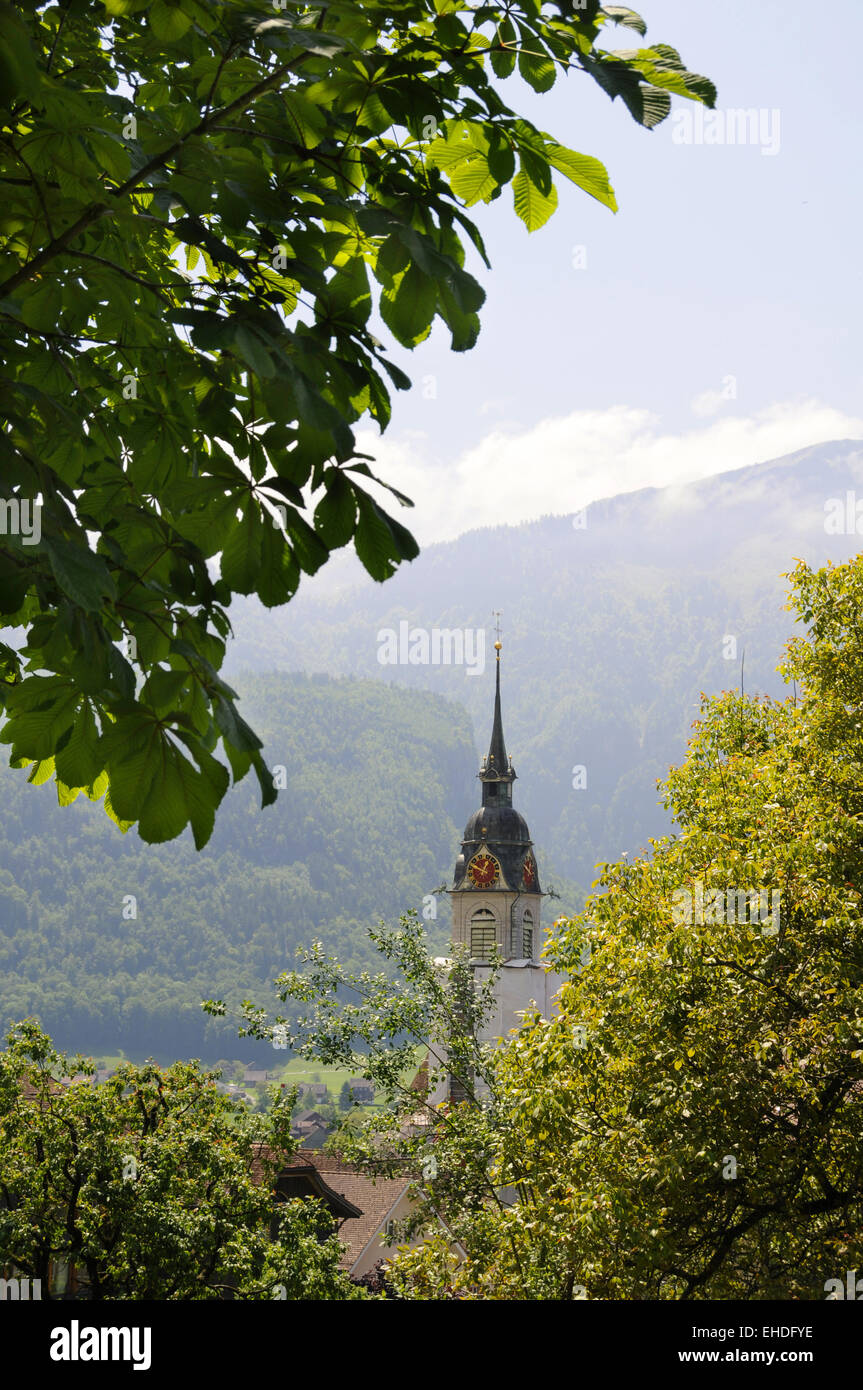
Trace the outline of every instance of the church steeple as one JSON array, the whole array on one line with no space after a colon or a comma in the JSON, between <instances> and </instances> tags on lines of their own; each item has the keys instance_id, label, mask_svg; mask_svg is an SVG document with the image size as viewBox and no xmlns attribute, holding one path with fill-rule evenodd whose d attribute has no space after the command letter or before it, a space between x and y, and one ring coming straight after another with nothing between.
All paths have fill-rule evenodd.
<instances>
[{"instance_id":1,"label":"church steeple","mask_svg":"<svg viewBox=\"0 0 863 1390\"><path fill-rule=\"evenodd\" d=\"M482 785L482 806L510 805L512 797L512 783L517 776L507 755L502 724L500 684L500 653L502 647L499 620L496 629L497 639L494 645L496 653L496 683L493 722L488 755L483 760L479 775Z\"/></svg>"},{"instance_id":2,"label":"church steeple","mask_svg":"<svg viewBox=\"0 0 863 1390\"><path fill-rule=\"evenodd\" d=\"M506 751L502 722L500 680L500 629L497 625L494 713L489 751L478 773L482 788L482 806L471 815L466 824L450 890L453 946L466 947L471 966L480 979L487 979L492 960L500 960L500 974L493 986L495 1012L482 1024L481 1040L495 1043L521 1024L524 1012L537 1007L548 1018L553 1009L552 996L563 982L537 959L541 936L542 891L529 829L523 816L512 805L512 786L516 775ZM464 1079L451 1074L442 1084L437 1098L453 1102L467 1099Z\"/></svg>"},{"instance_id":3,"label":"church steeple","mask_svg":"<svg viewBox=\"0 0 863 1390\"><path fill-rule=\"evenodd\" d=\"M464 833L461 853L457 859L452 890L456 900L464 893L473 900L477 891L489 894L508 915L515 910L515 916L505 923L501 917L495 934L505 957L521 955L523 947L538 925L538 903L542 896L530 833L524 818L512 807L512 784L517 777L506 751L502 722L500 680L500 630L497 626L494 715L489 749L478 774L482 790L481 806L469 820ZM470 909L492 913L492 909L475 902Z\"/></svg>"},{"instance_id":4,"label":"church steeple","mask_svg":"<svg viewBox=\"0 0 863 1390\"><path fill-rule=\"evenodd\" d=\"M496 631L495 709L491 743L479 771L483 803L467 821L449 895L453 911L453 947L467 948L467 958L478 980L487 981L496 961L501 969L492 986L493 1008L477 1033L479 1041L500 1042L524 1022L524 1014L538 1008L545 1017L552 1015L554 995L564 981L537 958L542 938L542 894L531 835L523 815L513 807L513 784L517 777L506 751L500 707L500 625ZM467 1101L469 1093L481 1095L485 1082L474 1078L470 1087L461 1069L439 1078L431 1103Z\"/></svg>"}]
</instances>

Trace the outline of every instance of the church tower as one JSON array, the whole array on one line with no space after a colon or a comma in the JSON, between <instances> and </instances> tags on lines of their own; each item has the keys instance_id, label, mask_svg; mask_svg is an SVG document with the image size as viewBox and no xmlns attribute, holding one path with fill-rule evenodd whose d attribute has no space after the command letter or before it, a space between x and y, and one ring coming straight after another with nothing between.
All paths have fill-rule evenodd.
<instances>
[{"instance_id":1,"label":"church tower","mask_svg":"<svg viewBox=\"0 0 863 1390\"><path fill-rule=\"evenodd\" d=\"M495 644L495 702L489 751L480 768L481 806L467 822L451 888L453 945L468 945L474 971L487 977L491 955L496 946L503 962L495 989L498 1005L497 1016L489 1021L486 1040L501 1038L520 1024L518 1013L534 1004L548 1017L554 994L563 982L537 960L541 942L541 907L543 899L533 845L525 818L511 805L516 774L505 748L501 712L500 661L501 643L499 637Z\"/></svg>"}]
</instances>

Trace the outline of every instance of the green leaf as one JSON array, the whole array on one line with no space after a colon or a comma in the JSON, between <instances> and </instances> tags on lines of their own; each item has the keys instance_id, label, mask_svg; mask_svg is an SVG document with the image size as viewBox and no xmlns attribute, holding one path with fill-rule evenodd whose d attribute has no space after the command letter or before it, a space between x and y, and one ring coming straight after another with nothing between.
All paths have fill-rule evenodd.
<instances>
[{"instance_id":1,"label":"green leaf","mask_svg":"<svg viewBox=\"0 0 863 1390\"><path fill-rule=\"evenodd\" d=\"M584 54L582 58L582 66L608 94L613 99L620 96L633 118L646 128L651 129L666 119L671 109L671 100L668 93L648 85L640 72L622 60L618 54L601 58Z\"/></svg>"},{"instance_id":2,"label":"green leaf","mask_svg":"<svg viewBox=\"0 0 863 1390\"><path fill-rule=\"evenodd\" d=\"M220 570L222 578L235 592L247 594L255 590L261 562L262 532L264 524L257 507L249 503L241 520L235 524L222 553Z\"/></svg>"},{"instance_id":3,"label":"green leaf","mask_svg":"<svg viewBox=\"0 0 863 1390\"><path fill-rule=\"evenodd\" d=\"M359 488L354 488L359 512L359 521L355 536L355 547L359 557L369 574L379 582L391 576L402 559L413 559L418 553L418 548L414 539L409 532L384 511L369 495Z\"/></svg>"},{"instance_id":4,"label":"green leaf","mask_svg":"<svg viewBox=\"0 0 863 1390\"><path fill-rule=\"evenodd\" d=\"M549 196L543 195L521 167L513 182L513 193L515 210L530 232L544 225L557 207L557 190L552 186Z\"/></svg>"},{"instance_id":5,"label":"green leaf","mask_svg":"<svg viewBox=\"0 0 863 1390\"><path fill-rule=\"evenodd\" d=\"M276 365L266 345L251 326L241 322L234 327L234 342L247 364L258 376L266 379L276 376Z\"/></svg>"},{"instance_id":6,"label":"green leaf","mask_svg":"<svg viewBox=\"0 0 863 1390\"><path fill-rule=\"evenodd\" d=\"M435 312L437 300L437 290L434 280L423 272L415 263L399 276L395 289L384 291L380 303L381 316L399 342L408 347L412 347L427 337Z\"/></svg>"},{"instance_id":7,"label":"green leaf","mask_svg":"<svg viewBox=\"0 0 863 1390\"><path fill-rule=\"evenodd\" d=\"M643 36L648 31L644 20L634 11L628 7L615 4L604 4L601 12L617 24L634 29Z\"/></svg>"},{"instance_id":8,"label":"green leaf","mask_svg":"<svg viewBox=\"0 0 863 1390\"><path fill-rule=\"evenodd\" d=\"M12 744L12 758L43 759L53 756L58 745L72 726L78 701L76 691L69 689L68 684L64 693L59 694L52 703L42 708L11 715L0 732L0 742Z\"/></svg>"},{"instance_id":9,"label":"green leaf","mask_svg":"<svg viewBox=\"0 0 863 1390\"><path fill-rule=\"evenodd\" d=\"M155 726L135 714L120 718L103 732L98 752L109 775L111 807L119 821L134 823L138 819L151 785L159 771L163 756L161 746L163 737Z\"/></svg>"},{"instance_id":10,"label":"green leaf","mask_svg":"<svg viewBox=\"0 0 863 1390\"><path fill-rule=\"evenodd\" d=\"M237 712L234 704L218 693L214 701L214 713L217 725L229 745L241 753L253 753L262 747L261 741Z\"/></svg>"},{"instance_id":11,"label":"green leaf","mask_svg":"<svg viewBox=\"0 0 863 1390\"><path fill-rule=\"evenodd\" d=\"M462 199L467 206L471 206L480 201L488 202L499 186L498 180L491 171L487 154L481 151L474 151L453 167L449 174L450 184L456 196Z\"/></svg>"},{"instance_id":12,"label":"green leaf","mask_svg":"<svg viewBox=\"0 0 863 1390\"><path fill-rule=\"evenodd\" d=\"M141 691L140 699L142 704L151 706L157 714L161 714L168 710L175 708L181 692L188 687L191 678L188 671L177 671L158 668L150 673Z\"/></svg>"},{"instance_id":13,"label":"green leaf","mask_svg":"<svg viewBox=\"0 0 863 1390\"><path fill-rule=\"evenodd\" d=\"M20 317L30 327L40 331L48 331L56 327L63 305L63 289L60 283L52 278L42 282L36 290L21 301Z\"/></svg>"},{"instance_id":14,"label":"green leaf","mask_svg":"<svg viewBox=\"0 0 863 1390\"><path fill-rule=\"evenodd\" d=\"M272 774L259 753L252 755L252 763L258 780L261 793L261 804L262 808L275 803L278 798L278 792L274 785Z\"/></svg>"},{"instance_id":15,"label":"green leaf","mask_svg":"<svg viewBox=\"0 0 863 1390\"><path fill-rule=\"evenodd\" d=\"M497 77L503 79L511 75L516 66L517 56L515 49L516 35L512 22L508 18L504 18L498 27L498 34L500 42L511 46L504 50L494 49L490 52L490 59L493 71Z\"/></svg>"},{"instance_id":16,"label":"green leaf","mask_svg":"<svg viewBox=\"0 0 863 1390\"><path fill-rule=\"evenodd\" d=\"M366 265L362 257L354 255L346 264L339 268L328 284L324 303L334 315L357 324L364 324L370 316L372 304Z\"/></svg>"},{"instance_id":17,"label":"green leaf","mask_svg":"<svg viewBox=\"0 0 863 1390\"><path fill-rule=\"evenodd\" d=\"M446 285L440 285L439 290L440 312L451 332L451 346L453 351L467 351L475 345L480 331L480 319L476 312L465 312L455 295Z\"/></svg>"},{"instance_id":18,"label":"green leaf","mask_svg":"<svg viewBox=\"0 0 863 1390\"><path fill-rule=\"evenodd\" d=\"M531 182L544 197L550 197L553 182L550 168L544 149L541 154L535 147L526 144L519 148L520 165Z\"/></svg>"},{"instance_id":19,"label":"green leaf","mask_svg":"<svg viewBox=\"0 0 863 1390\"><path fill-rule=\"evenodd\" d=\"M326 545L332 550L344 546L352 537L356 521L357 511L354 493L348 481L339 469L330 468L325 471L323 480L326 491L316 506L314 515L315 525Z\"/></svg>"},{"instance_id":20,"label":"green leaf","mask_svg":"<svg viewBox=\"0 0 863 1390\"><path fill-rule=\"evenodd\" d=\"M27 780L30 784L38 786L43 784L50 779L54 772L55 762L54 758L50 758L37 761L33 764L32 770Z\"/></svg>"},{"instance_id":21,"label":"green leaf","mask_svg":"<svg viewBox=\"0 0 863 1390\"><path fill-rule=\"evenodd\" d=\"M320 107L297 92L287 92L281 97L290 137L306 148L311 149L316 147L326 135L327 129L326 117Z\"/></svg>"},{"instance_id":22,"label":"green leaf","mask_svg":"<svg viewBox=\"0 0 863 1390\"><path fill-rule=\"evenodd\" d=\"M375 278L386 288L393 287L395 277L406 269L410 261L410 255L407 244L394 232L389 234L379 247L374 265ZM441 146L446 143L441 141Z\"/></svg>"},{"instance_id":23,"label":"green leaf","mask_svg":"<svg viewBox=\"0 0 863 1390\"><path fill-rule=\"evenodd\" d=\"M518 55L518 65L520 74L536 92L542 93L550 89L554 84L556 76L556 65L549 56L535 33L519 24L521 39Z\"/></svg>"},{"instance_id":24,"label":"green leaf","mask_svg":"<svg viewBox=\"0 0 863 1390\"><path fill-rule=\"evenodd\" d=\"M103 770L103 760L100 754L98 728L89 702L85 702L77 715L70 737L61 750L55 754L57 777L70 788L80 788L89 786L94 783Z\"/></svg>"},{"instance_id":25,"label":"green leaf","mask_svg":"<svg viewBox=\"0 0 863 1390\"><path fill-rule=\"evenodd\" d=\"M156 0L148 9L149 23L156 37L166 42L175 42L184 36L193 23L192 15L186 13L179 4L169 4L162 0Z\"/></svg>"},{"instance_id":26,"label":"green leaf","mask_svg":"<svg viewBox=\"0 0 863 1390\"><path fill-rule=\"evenodd\" d=\"M301 567L305 572L313 574L325 563L329 553L327 548L315 531L295 507L284 503L283 510L286 529Z\"/></svg>"},{"instance_id":27,"label":"green leaf","mask_svg":"<svg viewBox=\"0 0 863 1390\"><path fill-rule=\"evenodd\" d=\"M330 58L341 50L349 50L356 51L356 45L346 36L309 29L298 28L285 19L267 19L255 27L256 38L276 46L295 48L326 58Z\"/></svg>"},{"instance_id":28,"label":"green leaf","mask_svg":"<svg viewBox=\"0 0 863 1390\"><path fill-rule=\"evenodd\" d=\"M5 105L22 96L31 101L38 101L42 79L25 25L9 3L3 3L0 7L0 97Z\"/></svg>"},{"instance_id":29,"label":"green leaf","mask_svg":"<svg viewBox=\"0 0 863 1390\"><path fill-rule=\"evenodd\" d=\"M716 103L716 88L710 80L685 68L677 51L668 45L656 45L652 48L617 54L632 68L643 75L654 86L681 96L699 100L711 107Z\"/></svg>"},{"instance_id":30,"label":"green leaf","mask_svg":"<svg viewBox=\"0 0 863 1390\"><path fill-rule=\"evenodd\" d=\"M147 843L162 843L174 838L182 832L190 818L189 794L192 784L192 775L201 780L189 763L163 740L163 752L156 767L141 808L138 823L139 834ZM184 777L184 767L189 775Z\"/></svg>"},{"instance_id":31,"label":"green leaf","mask_svg":"<svg viewBox=\"0 0 863 1390\"><path fill-rule=\"evenodd\" d=\"M275 607L287 602L297 589L300 578L300 571L292 551L279 529L265 525L262 531L262 561L256 591L262 603L268 607Z\"/></svg>"},{"instance_id":32,"label":"green leaf","mask_svg":"<svg viewBox=\"0 0 863 1390\"><path fill-rule=\"evenodd\" d=\"M13 558L11 554L0 552L0 613L7 615L16 614L23 604L30 582L27 569Z\"/></svg>"},{"instance_id":33,"label":"green leaf","mask_svg":"<svg viewBox=\"0 0 863 1390\"><path fill-rule=\"evenodd\" d=\"M104 597L116 597L116 586L103 558L97 555L84 544L78 544L59 537L43 537L43 545L48 554L52 571L57 582L68 598L86 611L97 612L101 609Z\"/></svg>"},{"instance_id":34,"label":"green leaf","mask_svg":"<svg viewBox=\"0 0 863 1390\"><path fill-rule=\"evenodd\" d=\"M617 211L617 204L614 191L610 184L607 171L600 161L590 156L583 155L554 143L545 145L545 154L550 164L579 187L613 211Z\"/></svg>"}]
</instances>

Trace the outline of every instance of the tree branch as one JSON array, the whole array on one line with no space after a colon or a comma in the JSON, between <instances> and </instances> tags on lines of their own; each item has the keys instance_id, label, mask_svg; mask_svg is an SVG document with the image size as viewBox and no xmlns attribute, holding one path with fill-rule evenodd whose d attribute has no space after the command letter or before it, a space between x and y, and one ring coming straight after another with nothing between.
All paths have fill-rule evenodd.
<instances>
[{"instance_id":1,"label":"tree branch","mask_svg":"<svg viewBox=\"0 0 863 1390\"><path fill-rule=\"evenodd\" d=\"M243 109L260 95L275 85L309 55L304 53L279 68L218 111L206 116L185 135L181 136L164 150L153 156L132 176L110 192L112 197L119 198L134 191L153 173L184 148L187 142L198 136L205 135L218 120L237 110ZM38 272L77 237L102 217L111 214L111 206L101 201L90 205L74 223L52 240L38 253L0 284L0 298L7 296Z\"/></svg>"}]
</instances>

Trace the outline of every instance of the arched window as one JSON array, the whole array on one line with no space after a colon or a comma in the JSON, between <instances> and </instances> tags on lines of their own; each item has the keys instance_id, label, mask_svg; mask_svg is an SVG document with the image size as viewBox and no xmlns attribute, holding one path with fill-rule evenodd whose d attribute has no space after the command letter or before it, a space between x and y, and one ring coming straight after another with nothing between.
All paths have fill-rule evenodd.
<instances>
[{"instance_id":1,"label":"arched window","mask_svg":"<svg viewBox=\"0 0 863 1390\"><path fill-rule=\"evenodd\" d=\"M522 954L525 959L532 959L533 953L533 918L530 910L526 910L523 917L522 932Z\"/></svg>"},{"instance_id":2,"label":"arched window","mask_svg":"<svg viewBox=\"0 0 863 1390\"><path fill-rule=\"evenodd\" d=\"M489 960L496 944L497 933L496 928L496 919L493 912L488 909L479 909L472 914L470 922L470 951L471 959L483 961Z\"/></svg>"}]
</instances>

